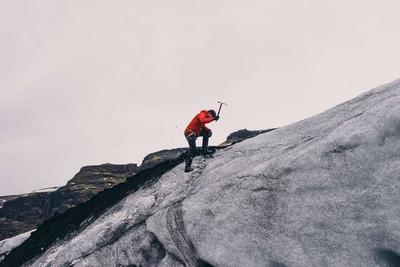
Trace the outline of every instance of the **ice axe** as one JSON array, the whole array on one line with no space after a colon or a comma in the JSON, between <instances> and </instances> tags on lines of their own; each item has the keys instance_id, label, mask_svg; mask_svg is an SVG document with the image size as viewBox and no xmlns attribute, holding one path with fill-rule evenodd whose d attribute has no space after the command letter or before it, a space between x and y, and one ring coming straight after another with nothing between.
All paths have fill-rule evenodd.
<instances>
[{"instance_id":1,"label":"ice axe","mask_svg":"<svg viewBox=\"0 0 400 267\"><path fill-rule=\"evenodd\" d=\"M223 104L224 105L228 106L226 103L218 101L219 105L220 103L219 109L217 115L218 117L219 115Z\"/></svg>"}]
</instances>

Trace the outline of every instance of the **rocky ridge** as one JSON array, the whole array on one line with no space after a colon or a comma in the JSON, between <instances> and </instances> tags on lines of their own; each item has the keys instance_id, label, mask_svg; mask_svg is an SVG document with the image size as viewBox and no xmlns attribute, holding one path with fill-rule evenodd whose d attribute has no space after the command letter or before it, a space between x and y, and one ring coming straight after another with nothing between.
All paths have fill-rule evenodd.
<instances>
[{"instance_id":1,"label":"rocky ridge","mask_svg":"<svg viewBox=\"0 0 400 267\"><path fill-rule=\"evenodd\" d=\"M57 188L53 188L42 190L37 190L36 192L14 196L6 196L0 197L0 203L2 204L0 208L0 240L2 240L35 229L36 227L55 214L62 213L68 209L86 201L101 191L108 188L125 181L127 177L136 173L138 168L136 164L127 164L123 165L109 164L103 164L96 166L88 166L84 167L64 186Z\"/></svg>"}]
</instances>

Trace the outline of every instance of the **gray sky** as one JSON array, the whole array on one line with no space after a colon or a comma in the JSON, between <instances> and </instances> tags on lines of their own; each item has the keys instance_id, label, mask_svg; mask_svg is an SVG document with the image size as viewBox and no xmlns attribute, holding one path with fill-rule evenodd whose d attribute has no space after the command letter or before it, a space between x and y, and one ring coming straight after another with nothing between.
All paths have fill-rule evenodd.
<instances>
[{"instance_id":1,"label":"gray sky","mask_svg":"<svg viewBox=\"0 0 400 267\"><path fill-rule=\"evenodd\" d=\"M400 47L400 1L339 0L333 1L310 0L248 1L216 0L104 1L0 0L0 195L28 192L39 188L64 184L84 165L106 163L139 163L146 154L162 149L187 145L182 132L194 114L202 109L217 108L217 100L228 102L230 106L222 111L221 121L209 125L214 133L212 144L219 144L231 132L241 128L260 129L282 126L313 115L353 97L366 90L399 77Z\"/></svg>"}]
</instances>

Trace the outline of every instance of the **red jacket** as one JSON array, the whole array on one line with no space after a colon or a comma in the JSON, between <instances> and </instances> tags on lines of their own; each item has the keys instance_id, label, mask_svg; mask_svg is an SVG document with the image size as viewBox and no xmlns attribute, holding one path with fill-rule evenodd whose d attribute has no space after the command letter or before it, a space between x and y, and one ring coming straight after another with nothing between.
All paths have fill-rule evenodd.
<instances>
[{"instance_id":1,"label":"red jacket","mask_svg":"<svg viewBox=\"0 0 400 267\"><path fill-rule=\"evenodd\" d=\"M189 131L188 130L192 131L196 133L196 135L199 135L202 130L203 129L208 130L208 129L205 125L205 124L213 121L214 119L214 117L210 114L209 114L207 110L202 110L200 113L195 116L187 127L185 132Z\"/></svg>"}]
</instances>

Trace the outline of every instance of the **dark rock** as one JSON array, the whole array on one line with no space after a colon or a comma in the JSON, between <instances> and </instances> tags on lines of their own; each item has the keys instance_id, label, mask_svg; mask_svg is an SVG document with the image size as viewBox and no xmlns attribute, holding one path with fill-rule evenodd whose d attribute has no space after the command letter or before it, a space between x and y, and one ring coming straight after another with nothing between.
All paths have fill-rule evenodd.
<instances>
[{"instance_id":1,"label":"dark rock","mask_svg":"<svg viewBox=\"0 0 400 267\"><path fill-rule=\"evenodd\" d=\"M400 255L397 253L389 249L385 249L381 248L379 249L375 249L375 259L379 266L384 266L393 267L400 266Z\"/></svg>"},{"instance_id":2,"label":"dark rock","mask_svg":"<svg viewBox=\"0 0 400 267\"><path fill-rule=\"evenodd\" d=\"M83 167L70 181L66 184L70 186L77 184L103 184L109 181L118 183L122 181L125 181L126 177L132 175L136 173L138 168L136 164L119 164L121 165L105 163L107 164L88 166Z\"/></svg>"},{"instance_id":3,"label":"dark rock","mask_svg":"<svg viewBox=\"0 0 400 267\"><path fill-rule=\"evenodd\" d=\"M65 186L61 187L54 191L39 190L35 192L18 196L8 196L0 197L0 240L2 240L34 229L39 225L52 216L57 213L63 213L68 209L73 207L88 200L99 192L112 187L120 183L125 182L126 178L133 175L137 172L138 168L136 164L126 164L122 165L108 164L103 164L96 166L91 166L83 167Z\"/></svg>"},{"instance_id":4,"label":"dark rock","mask_svg":"<svg viewBox=\"0 0 400 267\"><path fill-rule=\"evenodd\" d=\"M223 147L228 146L245 140L251 138L256 137L257 135L269 132L274 130L277 128L270 128L272 129L262 130L249 130L245 129L239 130L230 134L227 138L228 139L218 146Z\"/></svg>"},{"instance_id":5,"label":"dark rock","mask_svg":"<svg viewBox=\"0 0 400 267\"><path fill-rule=\"evenodd\" d=\"M4 204L6 202L12 200L20 196L16 195L13 195L11 196L0 196L0 209Z\"/></svg>"},{"instance_id":6,"label":"dark rock","mask_svg":"<svg viewBox=\"0 0 400 267\"><path fill-rule=\"evenodd\" d=\"M173 160L178 158L188 150L185 148L177 148L175 149L163 150L149 154L144 158L142 163L139 168L142 170L151 168L162 162L166 161L167 160Z\"/></svg>"}]
</instances>

